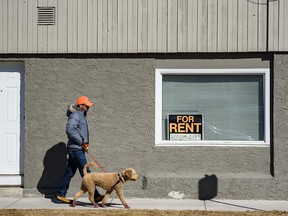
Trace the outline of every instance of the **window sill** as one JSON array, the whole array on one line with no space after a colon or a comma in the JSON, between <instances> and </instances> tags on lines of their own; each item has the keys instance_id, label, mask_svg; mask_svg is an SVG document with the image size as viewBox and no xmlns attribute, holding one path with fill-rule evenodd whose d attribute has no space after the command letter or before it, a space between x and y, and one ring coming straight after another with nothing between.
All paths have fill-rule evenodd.
<instances>
[{"instance_id":1,"label":"window sill","mask_svg":"<svg viewBox=\"0 0 288 216\"><path fill-rule=\"evenodd\" d=\"M167 146L176 147L182 146L187 147L187 146L192 147L202 147L206 146L211 147L270 147L270 143L269 143L262 141L167 141L161 140L163 141L156 142L155 145L157 147Z\"/></svg>"}]
</instances>

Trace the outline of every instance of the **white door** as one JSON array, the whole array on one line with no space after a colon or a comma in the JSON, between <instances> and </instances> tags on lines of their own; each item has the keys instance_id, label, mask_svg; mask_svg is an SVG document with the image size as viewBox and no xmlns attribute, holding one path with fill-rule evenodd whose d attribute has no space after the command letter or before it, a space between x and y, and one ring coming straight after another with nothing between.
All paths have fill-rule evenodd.
<instances>
[{"instance_id":1,"label":"white door","mask_svg":"<svg viewBox=\"0 0 288 216\"><path fill-rule=\"evenodd\" d=\"M22 91L23 82L21 83L24 70L24 66L23 63L9 63L0 62L0 132L0 185L22 185L23 171L23 132L22 134L23 126L23 110L24 112L23 103L23 95Z\"/></svg>"}]
</instances>

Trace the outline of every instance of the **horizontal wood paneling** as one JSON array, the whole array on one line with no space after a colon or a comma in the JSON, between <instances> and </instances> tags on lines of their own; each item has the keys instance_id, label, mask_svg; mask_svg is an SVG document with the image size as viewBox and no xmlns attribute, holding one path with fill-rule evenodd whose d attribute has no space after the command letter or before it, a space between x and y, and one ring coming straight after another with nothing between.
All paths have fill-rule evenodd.
<instances>
[{"instance_id":1,"label":"horizontal wood paneling","mask_svg":"<svg viewBox=\"0 0 288 216\"><path fill-rule=\"evenodd\" d=\"M271 1L263 0L144 0L0 0L0 53L166 53L189 52L243 52L288 51L288 0L275 0ZM37 25L37 7L47 6L56 8L56 25Z\"/></svg>"}]
</instances>

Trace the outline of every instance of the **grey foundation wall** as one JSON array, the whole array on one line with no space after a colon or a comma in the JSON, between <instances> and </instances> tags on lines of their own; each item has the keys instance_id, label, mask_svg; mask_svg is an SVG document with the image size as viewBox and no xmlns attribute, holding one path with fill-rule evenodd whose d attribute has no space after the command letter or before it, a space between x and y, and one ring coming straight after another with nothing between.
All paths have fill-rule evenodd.
<instances>
[{"instance_id":1,"label":"grey foundation wall","mask_svg":"<svg viewBox=\"0 0 288 216\"><path fill-rule=\"evenodd\" d=\"M288 54L281 55L268 55L252 57L234 56L222 58L218 56L208 56L181 59L176 57L162 58L155 57L115 58L58 57L54 58L34 57L15 59L24 61L25 65L25 147L24 190L26 195L33 196L42 195L49 196L55 192L65 168L66 158L65 144L67 140L65 132L67 106L75 101L81 95L87 95L95 105L89 110L88 117L90 133L90 152L105 169L110 172L117 172L128 167L132 167L142 176L138 182L127 182L124 188L125 197L176 198L192 199L197 198L209 199L214 197L224 199L287 199L288 183L287 134L288 84ZM156 147L154 142L155 96L155 68L217 68L266 67L271 69L271 80L272 143L270 147ZM80 188L81 179L78 171L71 183L68 196L73 196ZM12 57L4 60L15 61ZM93 160L87 155L88 161Z\"/></svg>"}]
</instances>

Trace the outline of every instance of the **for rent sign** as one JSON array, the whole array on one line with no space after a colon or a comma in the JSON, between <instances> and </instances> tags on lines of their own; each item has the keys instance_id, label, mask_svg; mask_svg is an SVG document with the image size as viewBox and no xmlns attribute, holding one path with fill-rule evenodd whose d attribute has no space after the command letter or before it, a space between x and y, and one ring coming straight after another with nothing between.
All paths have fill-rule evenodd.
<instances>
[{"instance_id":1,"label":"for rent sign","mask_svg":"<svg viewBox=\"0 0 288 216\"><path fill-rule=\"evenodd\" d=\"M184 141L202 140L203 138L203 115L201 114L169 114L168 117L168 128L169 140Z\"/></svg>"}]
</instances>

